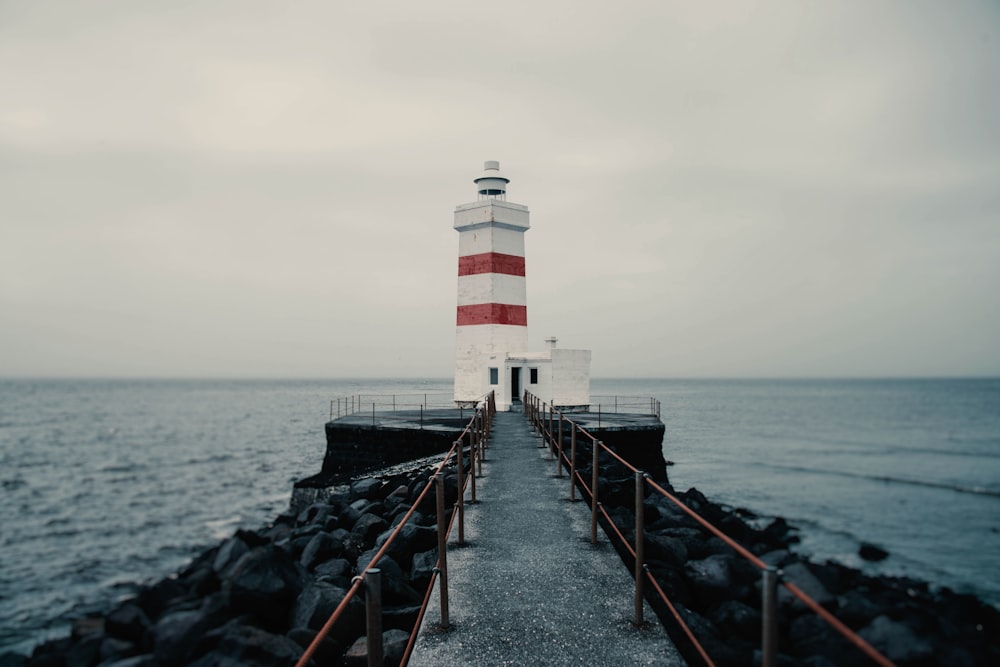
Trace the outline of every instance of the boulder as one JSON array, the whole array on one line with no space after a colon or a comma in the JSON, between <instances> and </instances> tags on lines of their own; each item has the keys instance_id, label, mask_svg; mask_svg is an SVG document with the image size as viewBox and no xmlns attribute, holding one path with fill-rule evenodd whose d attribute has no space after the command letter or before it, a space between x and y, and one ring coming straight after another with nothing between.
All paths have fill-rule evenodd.
<instances>
[{"instance_id":1,"label":"boulder","mask_svg":"<svg viewBox=\"0 0 1000 667\"><path fill-rule=\"evenodd\" d=\"M684 567L684 572L700 605L707 607L732 598L734 586L732 561L733 557L727 554L716 554L701 560L689 560Z\"/></svg>"},{"instance_id":2,"label":"boulder","mask_svg":"<svg viewBox=\"0 0 1000 667\"><path fill-rule=\"evenodd\" d=\"M382 486L382 480L375 478L368 478L353 482L350 487L350 494L352 499L363 499L374 500L378 495L378 493Z\"/></svg>"},{"instance_id":3,"label":"boulder","mask_svg":"<svg viewBox=\"0 0 1000 667\"><path fill-rule=\"evenodd\" d=\"M224 590L229 597L230 605L240 613L248 612L269 620L286 618L291 606L303 588L304 573L288 553L274 546L265 546L255 548L243 556L234 567L225 583Z\"/></svg>"},{"instance_id":4,"label":"boulder","mask_svg":"<svg viewBox=\"0 0 1000 667\"><path fill-rule=\"evenodd\" d=\"M882 561L889 556L889 552L876 545L869 543L862 543L859 548L858 554L863 559L867 561L874 562Z\"/></svg>"},{"instance_id":5,"label":"boulder","mask_svg":"<svg viewBox=\"0 0 1000 667\"><path fill-rule=\"evenodd\" d=\"M350 562L342 558L333 558L322 563L316 566L313 573L319 581L344 578L350 576L352 568Z\"/></svg>"},{"instance_id":6,"label":"boulder","mask_svg":"<svg viewBox=\"0 0 1000 667\"><path fill-rule=\"evenodd\" d=\"M733 636L759 642L762 629L762 619L760 611L741 602L733 600L729 600L724 602L709 614L709 619L721 632L725 636Z\"/></svg>"},{"instance_id":7,"label":"boulder","mask_svg":"<svg viewBox=\"0 0 1000 667\"><path fill-rule=\"evenodd\" d=\"M789 627L787 642L791 653L802 659L821 656L836 665L857 665L860 655L854 647L848 641L821 618L812 613L805 613L795 618Z\"/></svg>"},{"instance_id":8,"label":"boulder","mask_svg":"<svg viewBox=\"0 0 1000 667\"><path fill-rule=\"evenodd\" d=\"M683 540L658 532L656 533L645 533L645 542L646 554L648 558L656 559L678 567L683 566L688 558L688 551Z\"/></svg>"},{"instance_id":9,"label":"boulder","mask_svg":"<svg viewBox=\"0 0 1000 667\"><path fill-rule=\"evenodd\" d=\"M391 629L382 633L383 649L383 664L387 667L394 667L399 665L409 639L409 634L403 630ZM367 637L359 637L348 650L344 657L344 663L346 667L368 667Z\"/></svg>"},{"instance_id":10,"label":"boulder","mask_svg":"<svg viewBox=\"0 0 1000 667\"><path fill-rule=\"evenodd\" d=\"M324 532L319 532L311 538L303 550L299 560L300 564L307 569L312 570L318 564L330 559L339 557L344 552L343 539L343 534Z\"/></svg>"},{"instance_id":11,"label":"boulder","mask_svg":"<svg viewBox=\"0 0 1000 667\"><path fill-rule=\"evenodd\" d=\"M123 639L106 636L102 638L98 653L98 660L102 664L136 656L141 651L134 643Z\"/></svg>"},{"instance_id":12,"label":"boulder","mask_svg":"<svg viewBox=\"0 0 1000 667\"><path fill-rule=\"evenodd\" d=\"M380 515L371 513L364 513L359 518L352 528L352 532L360 536L363 540L365 544L372 544L377 536L388 527L387 522Z\"/></svg>"},{"instance_id":13,"label":"boulder","mask_svg":"<svg viewBox=\"0 0 1000 667\"><path fill-rule=\"evenodd\" d=\"M333 665L338 664L343 653L343 646L327 636L322 639L314 652L311 664L322 665ZM286 635L301 647L304 652L312 643L319 632L308 628L294 628Z\"/></svg>"},{"instance_id":14,"label":"boulder","mask_svg":"<svg viewBox=\"0 0 1000 667\"><path fill-rule=\"evenodd\" d=\"M242 625L234 625L225 632L215 650L194 664L203 667L210 665L252 665L262 667L292 667L304 651L302 647L290 638L270 633L252 626Z\"/></svg>"},{"instance_id":15,"label":"boulder","mask_svg":"<svg viewBox=\"0 0 1000 667\"><path fill-rule=\"evenodd\" d=\"M317 581L307 585L297 599L293 607L290 626L294 628L308 628L314 630L320 630L346 595L347 590L333 585Z\"/></svg>"},{"instance_id":16,"label":"boulder","mask_svg":"<svg viewBox=\"0 0 1000 667\"><path fill-rule=\"evenodd\" d=\"M100 650L103 638L100 634L92 634L80 640L75 642L65 655L65 667L89 667L98 663Z\"/></svg>"},{"instance_id":17,"label":"boulder","mask_svg":"<svg viewBox=\"0 0 1000 667\"><path fill-rule=\"evenodd\" d=\"M147 615L136 602L125 602L112 611L105 619L105 631L108 635L139 644L151 624Z\"/></svg>"},{"instance_id":18,"label":"boulder","mask_svg":"<svg viewBox=\"0 0 1000 667\"><path fill-rule=\"evenodd\" d=\"M883 615L877 617L867 626L857 633L891 661L898 664L915 663L929 659L933 653L932 645L905 624L891 619L887 616Z\"/></svg>"},{"instance_id":19,"label":"boulder","mask_svg":"<svg viewBox=\"0 0 1000 667\"><path fill-rule=\"evenodd\" d=\"M233 536L224 542L217 552L212 564L212 569L216 574L221 575L232 566L244 555L251 549L241 538Z\"/></svg>"},{"instance_id":20,"label":"boulder","mask_svg":"<svg viewBox=\"0 0 1000 667\"><path fill-rule=\"evenodd\" d=\"M202 615L199 611L194 610L169 613L162 617L152 629L152 635L155 659L166 665L180 665L188 662L193 648L197 640L206 629L203 624Z\"/></svg>"},{"instance_id":21,"label":"boulder","mask_svg":"<svg viewBox=\"0 0 1000 667\"><path fill-rule=\"evenodd\" d=\"M831 609L837 600L803 562L794 562L785 566L782 570L782 578L798 587L804 593L822 606ZM802 610L806 608L804 604L790 593L785 587L779 585L778 590L779 603L784 605L789 604L795 609Z\"/></svg>"},{"instance_id":22,"label":"boulder","mask_svg":"<svg viewBox=\"0 0 1000 667\"><path fill-rule=\"evenodd\" d=\"M103 662L100 667L159 667L155 657L150 654L144 654L110 662Z\"/></svg>"},{"instance_id":23,"label":"boulder","mask_svg":"<svg viewBox=\"0 0 1000 667\"><path fill-rule=\"evenodd\" d=\"M427 581L431 578L438 559L438 553L437 548L414 554L412 559L411 574L412 580L420 582Z\"/></svg>"}]
</instances>

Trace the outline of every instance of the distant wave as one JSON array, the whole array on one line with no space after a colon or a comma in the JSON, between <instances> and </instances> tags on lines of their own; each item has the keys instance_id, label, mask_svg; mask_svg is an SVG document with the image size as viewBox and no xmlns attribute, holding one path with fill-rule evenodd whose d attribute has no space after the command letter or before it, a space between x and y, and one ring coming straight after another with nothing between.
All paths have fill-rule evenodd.
<instances>
[{"instance_id":1,"label":"distant wave","mask_svg":"<svg viewBox=\"0 0 1000 667\"><path fill-rule=\"evenodd\" d=\"M834 438L810 434L806 440L811 444L836 445L842 453L846 447L852 448L850 454L861 456L880 456L888 454L911 453L925 453L946 456L988 458L1000 458L1000 444L994 439L959 439L949 436L947 442L962 444L980 444L986 442L996 446L996 451L989 451L926 446L913 446L872 442L868 440ZM799 443L805 438L800 434L791 434L756 431L749 434L755 438L770 441L780 440L786 442Z\"/></svg>"},{"instance_id":2,"label":"distant wave","mask_svg":"<svg viewBox=\"0 0 1000 667\"><path fill-rule=\"evenodd\" d=\"M989 496L1000 498L1000 490L996 490L982 487L912 479L850 472L844 471L766 463L758 463L762 466L793 471L869 480L949 490L957 492L976 495Z\"/></svg>"}]
</instances>

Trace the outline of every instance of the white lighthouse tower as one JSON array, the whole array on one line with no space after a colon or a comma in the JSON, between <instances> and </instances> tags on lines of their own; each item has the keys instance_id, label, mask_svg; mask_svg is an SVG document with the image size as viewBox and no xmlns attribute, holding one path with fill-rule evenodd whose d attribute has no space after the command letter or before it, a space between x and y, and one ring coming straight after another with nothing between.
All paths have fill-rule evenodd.
<instances>
[{"instance_id":1,"label":"white lighthouse tower","mask_svg":"<svg viewBox=\"0 0 1000 667\"><path fill-rule=\"evenodd\" d=\"M459 233L457 322L454 400L459 404L472 404L490 390L496 390L497 409L505 410L518 401L524 388L563 407L585 407L589 402L590 350L556 350L554 338L548 339L549 347L544 353L528 353L527 307L524 233L530 228L528 207L506 201L506 189L509 179L501 175L499 161L485 161L483 174L474 180L477 188L477 201L457 206L454 227Z\"/></svg>"}]
</instances>

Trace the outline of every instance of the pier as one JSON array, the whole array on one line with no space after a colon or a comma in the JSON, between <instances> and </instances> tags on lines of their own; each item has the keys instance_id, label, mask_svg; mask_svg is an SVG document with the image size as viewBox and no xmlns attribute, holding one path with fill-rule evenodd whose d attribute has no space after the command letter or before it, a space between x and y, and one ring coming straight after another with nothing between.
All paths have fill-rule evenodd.
<instances>
[{"instance_id":1,"label":"pier","mask_svg":"<svg viewBox=\"0 0 1000 667\"><path fill-rule=\"evenodd\" d=\"M585 502L571 503L565 477L558 478L541 438L533 432L523 413L497 413L479 487L479 502L466 505L465 546L448 548L449 628L442 628L440 598L433 595L410 665L529 665L625 664L674 666L686 664L651 611L646 614L650 621L637 628L633 623L632 579L613 548L602 535L596 546L589 543L590 514Z\"/></svg>"},{"instance_id":2,"label":"pier","mask_svg":"<svg viewBox=\"0 0 1000 667\"><path fill-rule=\"evenodd\" d=\"M810 616L809 638L822 637L828 651L856 664L860 660L888 667L895 664L823 606L832 604L832 595L807 565L790 555L783 522L756 529L711 503L695 490L676 495L665 479L635 464L663 428L655 403L648 412L563 411L526 392L507 412L497 412L493 392L484 397L432 472L425 473L416 497L358 566L350 588L299 659L297 667L306 667L356 597L365 601L368 629L349 648L344 659L348 665L572 664L733 665L759 661L765 667L779 665L778 637L781 618ZM410 555L392 546L411 520L427 528L436 523L437 548L420 556L428 585L414 622L403 630L398 624L384 632L381 558L394 548L407 564ZM345 416L339 427L370 429L374 438L394 430L419 439L438 429L406 426L375 409L365 418ZM794 636L783 640L808 658L818 650ZM749 549L698 513L704 510L747 542ZM743 614L739 627L704 603ZM386 559L390 579L402 573L392 557ZM878 622L894 634L909 632L907 627ZM680 592L682 602L672 603L665 588ZM688 606L701 604L712 620ZM368 479L364 488L379 488L378 479ZM617 441L612 448L594 432ZM678 589L670 582L680 577L687 581ZM658 439L654 448L663 462ZM869 629L870 638L885 643Z\"/></svg>"}]
</instances>

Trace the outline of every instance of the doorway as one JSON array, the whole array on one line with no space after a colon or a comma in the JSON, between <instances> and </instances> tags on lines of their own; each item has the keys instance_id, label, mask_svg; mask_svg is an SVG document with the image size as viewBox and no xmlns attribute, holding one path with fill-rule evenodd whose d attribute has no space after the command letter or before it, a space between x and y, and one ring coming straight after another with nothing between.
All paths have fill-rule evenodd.
<instances>
[{"instance_id":1,"label":"doorway","mask_svg":"<svg viewBox=\"0 0 1000 667\"><path fill-rule=\"evenodd\" d=\"M512 403L520 403L521 385L521 367L511 367L511 399Z\"/></svg>"}]
</instances>

